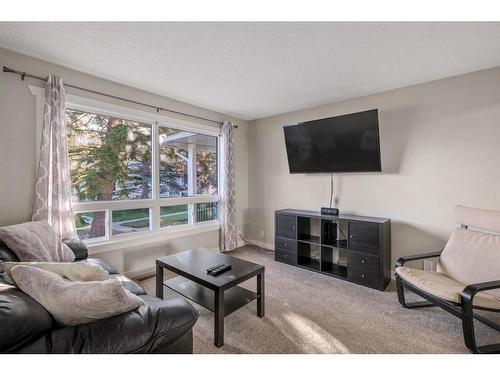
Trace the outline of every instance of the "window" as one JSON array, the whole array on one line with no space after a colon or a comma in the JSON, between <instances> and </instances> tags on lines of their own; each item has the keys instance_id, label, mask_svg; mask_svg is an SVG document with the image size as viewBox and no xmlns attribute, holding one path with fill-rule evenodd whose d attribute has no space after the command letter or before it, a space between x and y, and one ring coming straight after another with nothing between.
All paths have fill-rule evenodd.
<instances>
[{"instance_id":1,"label":"window","mask_svg":"<svg viewBox=\"0 0 500 375\"><path fill-rule=\"evenodd\" d=\"M104 201L126 199L146 199L151 198L151 177L152 173L151 152L151 125L123 119L68 109L66 113L68 128L68 151L74 201Z\"/></svg>"},{"instance_id":2,"label":"window","mask_svg":"<svg viewBox=\"0 0 500 375\"><path fill-rule=\"evenodd\" d=\"M150 229L150 209L130 209L128 210L113 210L112 215L112 234L117 235L141 231L146 231Z\"/></svg>"},{"instance_id":3,"label":"window","mask_svg":"<svg viewBox=\"0 0 500 375\"><path fill-rule=\"evenodd\" d=\"M218 203L216 202L211 202L209 203L200 203L196 204L196 221L198 222L202 222L207 221L216 220L218 216Z\"/></svg>"},{"instance_id":4,"label":"window","mask_svg":"<svg viewBox=\"0 0 500 375\"><path fill-rule=\"evenodd\" d=\"M160 127L159 131L160 175L160 197L164 198L168 197L193 196L198 194L213 195L217 195L217 177L218 173L217 164L217 138L213 136L204 135L186 131L182 131L166 127Z\"/></svg>"},{"instance_id":5,"label":"window","mask_svg":"<svg viewBox=\"0 0 500 375\"><path fill-rule=\"evenodd\" d=\"M160 224L161 227L177 225L188 224L188 205L177 205L173 206L161 207Z\"/></svg>"},{"instance_id":6,"label":"window","mask_svg":"<svg viewBox=\"0 0 500 375\"><path fill-rule=\"evenodd\" d=\"M68 135L68 149L75 221L79 238L89 242L104 241L140 232L146 233L192 226L202 223L218 221L218 138L215 132L200 133L195 130L178 129L173 126L152 121L136 120L131 117L108 113L104 110L92 110L73 104L66 112Z\"/></svg>"},{"instance_id":7,"label":"window","mask_svg":"<svg viewBox=\"0 0 500 375\"><path fill-rule=\"evenodd\" d=\"M95 211L93 212L82 212L75 214L75 224L77 232L79 238L84 240L95 239L101 239L106 238L106 211Z\"/></svg>"}]
</instances>

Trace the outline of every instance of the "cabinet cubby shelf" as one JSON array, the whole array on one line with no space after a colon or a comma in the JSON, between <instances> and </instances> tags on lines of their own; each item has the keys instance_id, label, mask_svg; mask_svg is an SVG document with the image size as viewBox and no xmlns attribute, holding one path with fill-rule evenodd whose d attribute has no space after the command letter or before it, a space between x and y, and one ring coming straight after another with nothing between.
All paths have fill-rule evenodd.
<instances>
[{"instance_id":1,"label":"cabinet cubby shelf","mask_svg":"<svg viewBox=\"0 0 500 375\"><path fill-rule=\"evenodd\" d=\"M338 240L334 243L321 243L322 248L323 247L334 248L347 249L347 240Z\"/></svg>"},{"instance_id":2,"label":"cabinet cubby shelf","mask_svg":"<svg viewBox=\"0 0 500 375\"><path fill-rule=\"evenodd\" d=\"M334 277L377 289L384 290L390 280L391 272L390 264L391 238L391 219L350 215L328 216L312 211L287 209L275 211L275 260L325 275Z\"/></svg>"},{"instance_id":3,"label":"cabinet cubby shelf","mask_svg":"<svg viewBox=\"0 0 500 375\"><path fill-rule=\"evenodd\" d=\"M299 239L298 242L310 244L316 245L320 245L319 238L319 236L312 236L313 238L307 239ZM313 237L318 237L316 238Z\"/></svg>"}]
</instances>

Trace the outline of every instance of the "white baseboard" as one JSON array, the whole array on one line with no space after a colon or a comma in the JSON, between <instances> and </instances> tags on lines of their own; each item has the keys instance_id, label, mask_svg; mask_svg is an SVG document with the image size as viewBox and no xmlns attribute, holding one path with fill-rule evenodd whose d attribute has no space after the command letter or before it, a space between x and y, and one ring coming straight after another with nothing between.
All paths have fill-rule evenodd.
<instances>
[{"instance_id":1,"label":"white baseboard","mask_svg":"<svg viewBox=\"0 0 500 375\"><path fill-rule=\"evenodd\" d=\"M262 248L267 250L271 250L274 251L274 244L271 244L260 241L249 239L247 240L254 244Z\"/></svg>"}]
</instances>

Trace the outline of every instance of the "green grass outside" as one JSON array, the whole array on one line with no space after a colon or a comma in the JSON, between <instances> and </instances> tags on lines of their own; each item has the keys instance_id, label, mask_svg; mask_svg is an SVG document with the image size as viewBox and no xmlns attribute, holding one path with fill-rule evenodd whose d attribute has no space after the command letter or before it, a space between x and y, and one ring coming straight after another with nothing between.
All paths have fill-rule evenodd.
<instances>
[{"instance_id":1,"label":"green grass outside","mask_svg":"<svg viewBox=\"0 0 500 375\"><path fill-rule=\"evenodd\" d=\"M167 226L183 224L188 224L188 215L187 211L183 211L185 212L180 212L176 215L161 217L161 222L160 224L162 227Z\"/></svg>"},{"instance_id":2,"label":"green grass outside","mask_svg":"<svg viewBox=\"0 0 500 375\"><path fill-rule=\"evenodd\" d=\"M149 218L149 209L132 209L128 210L121 210L113 211L112 214L112 222L116 222L134 219L138 219Z\"/></svg>"},{"instance_id":3,"label":"green grass outside","mask_svg":"<svg viewBox=\"0 0 500 375\"><path fill-rule=\"evenodd\" d=\"M188 208L188 206L186 205L175 205L177 206L173 206L161 207L161 215L175 213L187 212Z\"/></svg>"}]
</instances>

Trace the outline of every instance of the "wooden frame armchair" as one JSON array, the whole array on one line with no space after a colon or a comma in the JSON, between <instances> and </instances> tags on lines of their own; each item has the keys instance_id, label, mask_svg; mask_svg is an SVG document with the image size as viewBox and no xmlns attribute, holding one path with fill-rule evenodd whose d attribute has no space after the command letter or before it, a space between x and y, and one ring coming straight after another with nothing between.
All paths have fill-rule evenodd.
<instances>
[{"instance_id":1,"label":"wooden frame armchair","mask_svg":"<svg viewBox=\"0 0 500 375\"><path fill-rule=\"evenodd\" d=\"M396 263L395 274L398 299L402 306L406 308L417 308L429 306L438 306L462 320L462 325L465 344L472 353L500 353L500 343L488 345L477 346L474 327L474 318L500 332L500 325L474 312L475 309L496 312L500 313L500 233L500 211L466 208L458 205L455 209L455 218L460 227L455 230L443 250L435 252L411 256L401 257ZM424 271L404 266L405 262L433 258L439 258L437 272ZM407 288L427 301L406 303L404 292Z\"/></svg>"}]
</instances>

